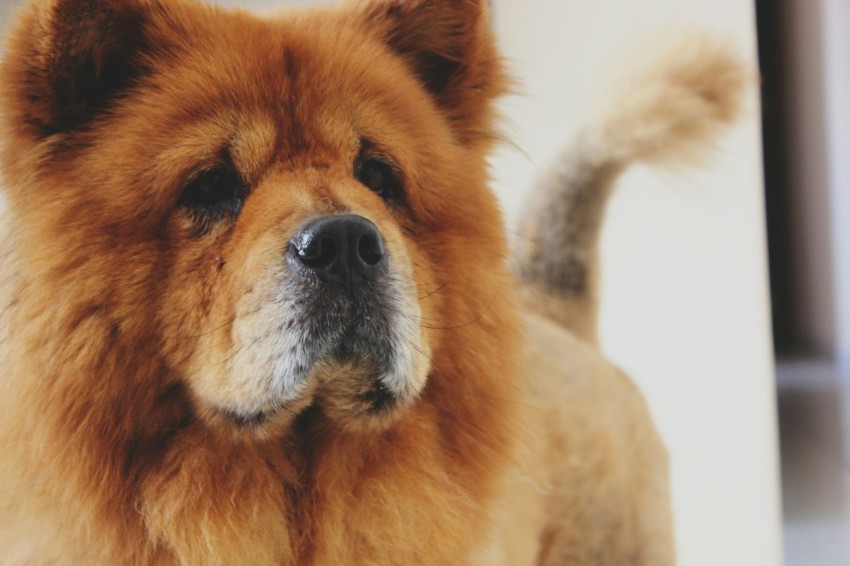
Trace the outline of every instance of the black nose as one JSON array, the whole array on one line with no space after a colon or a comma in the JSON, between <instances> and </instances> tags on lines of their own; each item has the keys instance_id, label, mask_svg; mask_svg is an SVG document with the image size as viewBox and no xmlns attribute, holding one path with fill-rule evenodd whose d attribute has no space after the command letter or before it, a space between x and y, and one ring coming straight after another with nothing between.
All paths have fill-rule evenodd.
<instances>
[{"instance_id":1,"label":"black nose","mask_svg":"<svg viewBox=\"0 0 850 566\"><path fill-rule=\"evenodd\" d=\"M377 227L372 222L361 216L352 214L324 216L312 219L300 229L290 241L290 252L300 267L305 268L329 283L342 288L352 289L373 278L382 270L386 263L386 258L383 239Z\"/></svg>"}]
</instances>

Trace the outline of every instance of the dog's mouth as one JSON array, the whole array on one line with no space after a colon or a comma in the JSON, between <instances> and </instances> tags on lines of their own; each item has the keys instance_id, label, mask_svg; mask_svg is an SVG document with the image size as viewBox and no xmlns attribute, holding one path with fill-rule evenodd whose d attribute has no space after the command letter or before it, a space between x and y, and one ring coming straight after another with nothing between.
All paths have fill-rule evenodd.
<instances>
[{"instance_id":1,"label":"dog's mouth","mask_svg":"<svg viewBox=\"0 0 850 566\"><path fill-rule=\"evenodd\" d=\"M218 410L227 420L240 429L258 429L277 419L281 412L287 412L293 419L315 404L320 406L331 416L355 419L374 417L385 417L406 404L400 396L390 390L379 379L369 380L359 384L360 375L353 377L349 375L341 377L345 384L327 386L321 389L314 403L307 404L295 411L283 404L264 410L249 412L241 412L225 409Z\"/></svg>"},{"instance_id":2,"label":"dog's mouth","mask_svg":"<svg viewBox=\"0 0 850 566\"><path fill-rule=\"evenodd\" d=\"M221 413L238 428L256 429L286 417L294 417L314 404L336 419L382 417L412 402L417 396L424 380L423 359L415 353L424 351L418 322L419 314L415 299L407 299L400 282L389 276L382 281L363 286L357 293L306 293L293 303L288 322L274 329L279 335L265 341L289 345L274 362L279 371L272 376L266 395L252 397L255 404L245 403L220 409ZM250 347L233 359L251 359Z\"/></svg>"},{"instance_id":3,"label":"dog's mouth","mask_svg":"<svg viewBox=\"0 0 850 566\"><path fill-rule=\"evenodd\" d=\"M335 341L307 365L307 381L314 385L308 389L309 403L302 398L267 403L261 410L220 409L221 413L238 428L257 428L277 419L282 412L293 418L315 403L338 417L349 416L353 418L385 415L411 401L416 393L407 382L413 367L405 367L409 360L399 360L398 350L404 348L395 335L373 334L361 320L359 324L350 326L336 337Z\"/></svg>"},{"instance_id":4,"label":"dog's mouth","mask_svg":"<svg viewBox=\"0 0 850 566\"><path fill-rule=\"evenodd\" d=\"M359 399L366 407L366 413L376 415L389 412L398 405L399 401L397 395L390 391L378 380L374 386L365 393L361 394Z\"/></svg>"},{"instance_id":5,"label":"dog's mouth","mask_svg":"<svg viewBox=\"0 0 850 566\"><path fill-rule=\"evenodd\" d=\"M224 409L221 410L225 417L239 427L254 427L262 425L281 408L277 408L266 411L257 411L249 413L241 413Z\"/></svg>"}]
</instances>

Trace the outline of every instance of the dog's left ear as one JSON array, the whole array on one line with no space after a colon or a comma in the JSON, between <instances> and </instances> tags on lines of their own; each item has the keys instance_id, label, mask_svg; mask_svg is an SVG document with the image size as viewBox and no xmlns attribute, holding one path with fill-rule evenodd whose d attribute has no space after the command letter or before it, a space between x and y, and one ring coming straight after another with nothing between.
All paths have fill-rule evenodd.
<instances>
[{"instance_id":1,"label":"dog's left ear","mask_svg":"<svg viewBox=\"0 0 850 566\"><path fill-rule=\"evenodd\" d=\"M447 116L461 141L470 142L489 136L491 117L490 101L505 91L507 82L491 30L486 0L367 0L361 6L363 20L370 29L407 63Z\"/></svg>"},{"instance_id":2,"label":"dog's left ear","mask_svg":"<svg viewBox=\"0 0 850 566\"><path fill-rule=\"evenodd\" d=\"M82 129L138 76L140 55L145 49L145 23L154 9L157 0L35 0L20 14L7 42L2 71L4 105L11 116L7 119L35 139Z\"/></svg>"}]
</instances>

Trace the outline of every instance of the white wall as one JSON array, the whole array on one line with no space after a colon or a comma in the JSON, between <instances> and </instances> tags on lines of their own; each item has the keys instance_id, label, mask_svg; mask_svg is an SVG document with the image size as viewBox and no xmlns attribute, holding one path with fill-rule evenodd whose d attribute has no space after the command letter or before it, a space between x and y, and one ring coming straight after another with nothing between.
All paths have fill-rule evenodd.
<instances>
[{"instance_id":1,"label":"white wall","mask_svg":"<svg viewBox=\"0 0 850 566\"><path fill-rule=\"evenodd\" d=\"M631 373L644 391L672 456L673 488L680 562L684 566L773 566L781 562L775 411L769 319L758 106L753 88L750 116L725 139L708 167L676 176L638 168L627 175L614 198L603 238L603 279L601 335L604 351ZM616 73L618 56L634 40L652 35L661 40L685 26L713 30L732 41L755 67L754 6L742 0L495 0L495 20L504 49L521 84L520 95L507 100L503 108L511 123L508 130L519 149L504 148L493 161L496 187L512 219L539 167L545 166L582 123L591 97L601 93L592 86Z\"/></svg>"}]
</instances>

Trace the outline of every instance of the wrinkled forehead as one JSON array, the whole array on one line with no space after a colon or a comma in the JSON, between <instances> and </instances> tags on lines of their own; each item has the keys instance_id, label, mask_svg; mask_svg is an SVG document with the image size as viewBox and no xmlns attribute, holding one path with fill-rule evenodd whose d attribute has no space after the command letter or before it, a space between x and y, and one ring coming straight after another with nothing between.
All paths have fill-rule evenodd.
<instances>
[{"instance_id":1,"label":"wrinkled forehead","mask_svg":"<svg viewBox=\"0 0 850 566\"><path fill-rule=\"evenodd\" d=\"M262 18L238 12L197 21L176 38L179 42L156 60L150 83L153 91L167 96L175 119L206 118L212 116L240 116L239 120L252 119L262 128L262 122L273 123L280 136L276 143L283 154L310 148L315 151L324 144L352 138L378 138L428 133L439 116L435 108L429 119L420 119L433 104L412 73L382 44L347 20L345 15L326 9L305 9Z\"/></svg>"}]
</instances>

